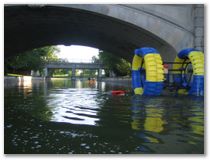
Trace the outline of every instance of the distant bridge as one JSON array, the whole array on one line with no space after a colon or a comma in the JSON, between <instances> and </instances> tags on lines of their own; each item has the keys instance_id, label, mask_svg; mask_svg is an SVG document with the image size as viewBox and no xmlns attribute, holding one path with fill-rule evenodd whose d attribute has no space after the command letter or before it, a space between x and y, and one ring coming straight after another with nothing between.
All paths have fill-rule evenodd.
<instances>
[{"instance_id":1,"label":"distant bridge","mask_svg":"<svg viewBox=\"0 0 210 160\"><path fill-rule=\"evenodd\" d=\"M63 62L50 62L45 66L44 71L44 76L47 77L50 75L48 73L49 69L71 69L72 71L72 77L70 78L75 79L76 77L76 69L94 69L98 70L98 78L101 78L102 74L102 69L104 69L104 68L103 64L99 63L79 63Z\"/></svg>"}]
</instances>

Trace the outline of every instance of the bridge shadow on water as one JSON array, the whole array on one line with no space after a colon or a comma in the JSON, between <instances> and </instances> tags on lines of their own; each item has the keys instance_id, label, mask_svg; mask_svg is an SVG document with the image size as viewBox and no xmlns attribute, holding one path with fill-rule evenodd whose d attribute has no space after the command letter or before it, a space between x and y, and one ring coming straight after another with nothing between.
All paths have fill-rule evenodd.
<instances>
[{"instance_id":1,"label":"bridge shadow on water","mask_svg":"<svg viewBox=\"0 0 210 160\"><path fill-rule=\"evenodd\" d=\"M106 153L110 154L129 153L141 154L168 153L204 153L204 108L203 97L175 96L165 96L153 97L135 96L131 94L124 96L113 96L109 94L111 89L120 89L131 90L127 85L117 85L113 83L103 82L98 83L95 87L90 87L87 82L78 82L74 85L70 80L58 80L57 81L41 82L35 82L30 85L20 84L9 88L5 87L5 107L4 112L5 116L5 153L46 153L85 154L89 153L96 154L101 154Z\"/></svg>"}]
</instances>

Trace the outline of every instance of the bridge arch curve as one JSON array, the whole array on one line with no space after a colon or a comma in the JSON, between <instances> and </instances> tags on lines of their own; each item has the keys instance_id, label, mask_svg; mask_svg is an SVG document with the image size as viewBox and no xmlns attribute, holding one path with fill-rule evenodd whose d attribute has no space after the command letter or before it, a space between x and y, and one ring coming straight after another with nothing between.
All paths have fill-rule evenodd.
<instances>
[{"instance_id":1,"label":"bridge arch curve","mask_svg":"<svg viewBox=\"0 0 210 160\"><path fill-rule=\"evenodd\" d=\"M5 57L14 55L18 53L31 49L48 45L56 45L60 44L69 45L75 44L89 46L108 51L126 59L131 60L133 56L133 52L135 48L143 47L147 46L157 48L161 53L164 60L173 60L179 50L186 47L191 47L193 40L191 30L190 28L186 28L180 23L172 23L173 19L169 21L170 17L163 18L159 15L152 14L148 9L136 8L132 6L120 5L96 5L92 4L86 5L76 5L71 4L67 5L5 5Z\"/></svg>"}]
</instances>

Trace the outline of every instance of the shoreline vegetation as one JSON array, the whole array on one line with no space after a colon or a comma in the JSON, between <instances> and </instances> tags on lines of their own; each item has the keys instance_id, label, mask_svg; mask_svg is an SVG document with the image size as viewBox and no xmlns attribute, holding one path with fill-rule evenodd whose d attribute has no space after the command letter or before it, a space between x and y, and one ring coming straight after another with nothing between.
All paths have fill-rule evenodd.
<instances>
[{"instance_id":1,"label":"shoreline vegetation","mask_svg":"<svg viewBox=\"0 0 210 160\"><path fill-rule=\"evenodd\" d=\"M38 78L42 78L46 79L45 74L49 75L49 77L58 78L71 78L73 74L72 71L71 69L58 68L50 69L47 74L44 69L45 69L46 65L53 62L64 64L69 63L68 60L60 58L57 55L60 51L57 46L45 46L47 47L38 48L25 52L14 57L11 57L5 60L4 69L4 75L11 77L19 77L32 76ZM107 79L107 77L111 77L111 79L121 79L125 77L129 77L131 74L131 63L125 59L118 57L111 53L104 51L100 50L98 56L93 56L91 59L91 63L98 63L103 64L103 68L101 68L101 73L99 74L103 76L98 79ZM97 79L98 74L97 69L93 69L83 68L84 69L75 68L75 73L73 73L77 76L72 78L81 79L85 79L89 77Z\"/></svg>"}]
</instances>

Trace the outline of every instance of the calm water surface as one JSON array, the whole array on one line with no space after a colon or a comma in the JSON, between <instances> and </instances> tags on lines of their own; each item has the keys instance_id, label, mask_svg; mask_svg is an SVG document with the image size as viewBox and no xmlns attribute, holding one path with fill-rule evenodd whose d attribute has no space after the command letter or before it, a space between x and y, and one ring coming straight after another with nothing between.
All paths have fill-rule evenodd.
<instances>
[{"instance_id":1,"label":"calm water surface","mask_svg":"<svg viewBox=\"0 0 210 160\"><path fill-rule=\"evenodd\" d=\"M152 97L134 96L131 93L126 96L112 96L108 93L113 89L124 89L130 91L130 82L101 82L91 86L85 81L73 81L61 79L59 80L44 81L36 80L29 80L12 82L6 81L4 89L5 93L4 117L5 139L4 143L5 153L49 153L82 154L93 153L101 154L106 153L110 154L139 153L149 154L154 153L204 153L204 104L203 97L175 96L172 95L168 96Z\"/></svg>"}]
</instances>

